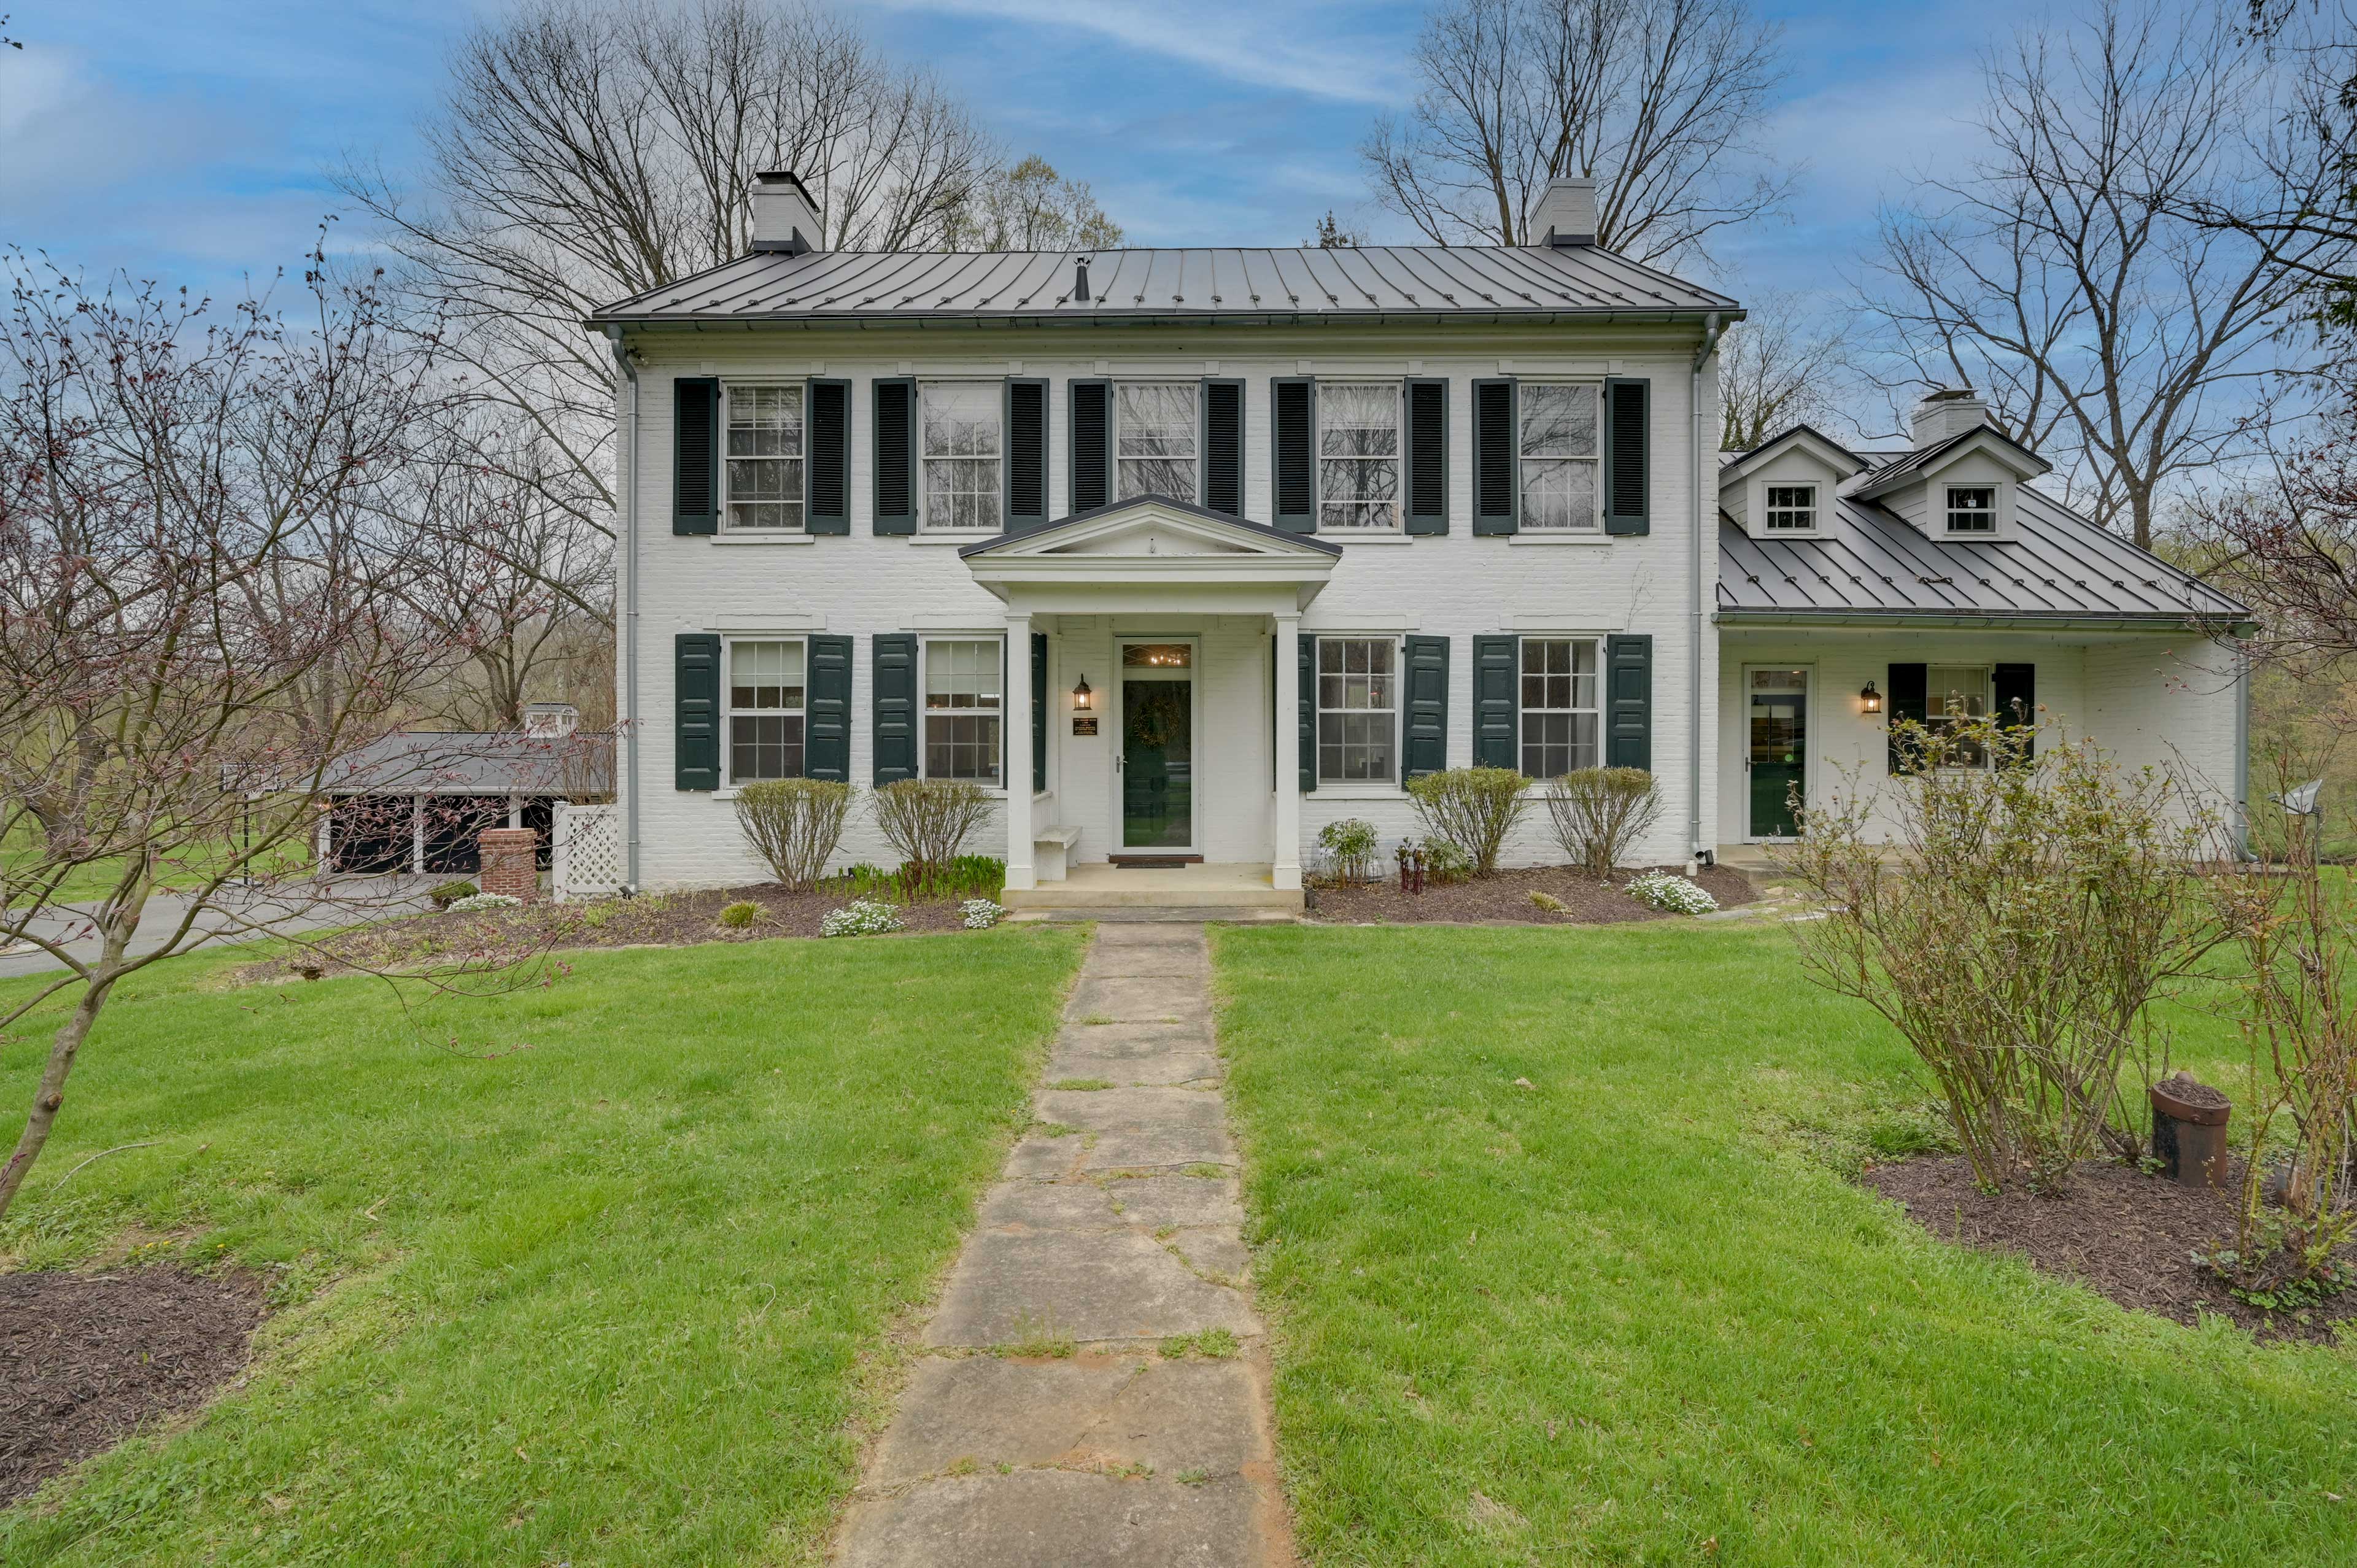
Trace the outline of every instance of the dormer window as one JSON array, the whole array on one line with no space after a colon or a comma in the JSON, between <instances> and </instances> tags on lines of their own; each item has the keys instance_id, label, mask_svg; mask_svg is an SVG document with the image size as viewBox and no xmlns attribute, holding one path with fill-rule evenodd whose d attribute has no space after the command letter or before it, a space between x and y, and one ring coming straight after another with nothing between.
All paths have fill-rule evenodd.
<instances>
[{"instance_id":1,"label":"dormer window","mask_svg":"<svg viewBox=\"0 0 2357 1568\"><path fill-rule=\"evenodd\" d=\"M1946 488L1946 529L1950 534L1993 534L1996 531L1997 489L1993 486L1951 486Z\"/></svg>"},{"instance_id":2,"label":"dormer window","mask_svg":"<svg viewBox=\"0 0 2357 1568\"><path fill-rule=\"evenodd\" d=\"M1769 485L1765 493L1764 527L1769 532L1813 532L1817 522L1816 485Z\"/></svg>"}]
</instances>

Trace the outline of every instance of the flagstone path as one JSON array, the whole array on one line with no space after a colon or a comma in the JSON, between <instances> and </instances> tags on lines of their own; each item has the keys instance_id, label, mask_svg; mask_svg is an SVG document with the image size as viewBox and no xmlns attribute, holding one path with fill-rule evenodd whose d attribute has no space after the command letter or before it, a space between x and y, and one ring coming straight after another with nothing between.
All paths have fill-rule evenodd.
<instances>
[{"instance_id":1,"label":"flagstone path","mask_svg":"<svg viewBox=\"0 0 2357 1568\"><path fill-rule=\"evenodd\" d=\"M1037 1123L1010 1155L921 1337L924 1353L847 1512L835 1559L845 1568L908 1568L911 1565L1254 1568L1294 1562L1271 1442L1264 1330L1247 1295L1235 1150L1229 1134L1211 1021L1207 938L1197 924L1100 924L1036 1101Z\"/></svg>"}]
</instances>

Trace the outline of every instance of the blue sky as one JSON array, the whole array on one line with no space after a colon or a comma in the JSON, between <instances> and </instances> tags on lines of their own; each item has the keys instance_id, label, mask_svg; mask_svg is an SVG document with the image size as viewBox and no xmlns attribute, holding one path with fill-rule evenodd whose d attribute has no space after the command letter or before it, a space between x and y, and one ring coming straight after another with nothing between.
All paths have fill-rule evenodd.
<instances>
[{"instance_id":1,"label":"blue sky","mask_svg":"<svg viewBox=\"0 0 2357 1568\"><path fill-rule=\"evenodd\" d=\"M322 172L348 155L379 157L397 175L415 156L414 121L434 103L449 40L499 0L0 0L25 50L0 50L0 242L43 249L65 263L214 287L297 262L317 222L335 205ZM860 16L888 50L938 69L1017 154L1039 151L1066 174L1087 179L1136 243L1299 243L1329 206L1378 238L1410 238L1402 223L1371 206L1354 150L1374 115L1412 96L1405 63L1420 5L1274 0L864 0ZM1974 102L1976 52L2040 13L2011 0L1964 7L1842 3L1765 6L1786 28L1794 73L1766 137L1806 170L1791 220L1760 223L1724 248L1727 285L1835 291L1870 232L1877 199L1902 196L1914 169L1968 151L1955 116Z\"/></svg>"}]
</instances>

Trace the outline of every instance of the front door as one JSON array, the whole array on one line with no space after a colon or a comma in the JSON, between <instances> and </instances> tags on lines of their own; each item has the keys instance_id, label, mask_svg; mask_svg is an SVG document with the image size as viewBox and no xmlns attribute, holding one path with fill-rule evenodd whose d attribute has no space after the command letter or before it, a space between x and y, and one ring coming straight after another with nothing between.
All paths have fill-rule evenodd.
<instances>
[{"instance_id":1,"label":"front door","mask_svg":"<svg viewBox=\"0 0 2357 1568\"><path fill-rule=\"evenodd\" d=\"M1749 774L1749 836L1754 839L1786 839L1798 833L1792 804L1796 791L1805 800L1808 680L1806 669L1746 669L1749 707L1746 762Z\"/></svg>"},{"instance_id":2,"label":"front door","mask_svg":"<svg viewBox=\"0 0 2357 1568\"><path fill-rule=\"evenodd\" d=\"M1124 851L1184 853L1193 850L1194 714L1194 644L1189 641L1138 641L1121 643L1121 733L1120 776L1121 843Z\"/></svg>"}]
</instances>

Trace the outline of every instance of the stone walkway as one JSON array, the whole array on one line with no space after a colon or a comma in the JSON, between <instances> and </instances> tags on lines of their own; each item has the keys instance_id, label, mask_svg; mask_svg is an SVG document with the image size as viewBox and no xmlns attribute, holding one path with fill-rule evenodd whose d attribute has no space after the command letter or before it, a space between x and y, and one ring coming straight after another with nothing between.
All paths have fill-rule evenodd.
<instances>
[{"instance_id":1,"label":"stone walkway","mask_svg":"<svg viewBox=\"0 0 2357 1568\"><path fill-rule=\"evenodd\" d=\"M1265 1343L1246 1293L1235 1150L1229 1135L1210 1017L1208 944L1200 925L1100 925L1069 1006L1031 1129L990 1191L922 1342L926 1350L855 1497L837 1545L843 1568L901 1568L918 1564L1251 1568L1293 1562L1270 1439Z\"/></svg>"}]
</instances>

